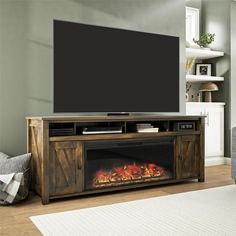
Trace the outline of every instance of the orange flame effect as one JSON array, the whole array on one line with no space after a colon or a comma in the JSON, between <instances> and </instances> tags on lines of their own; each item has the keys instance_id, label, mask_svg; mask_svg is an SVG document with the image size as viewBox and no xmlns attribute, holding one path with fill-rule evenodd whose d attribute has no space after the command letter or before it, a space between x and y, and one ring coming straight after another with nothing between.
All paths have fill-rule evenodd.
<instances>
[{"instance_id":1,"label":"orange flame effect","mask_svg":"<svg viewBox=\"0 0 236 236\"><path fill-rule=\"evenodd\" d=\"M101 169L96 172L94 176L93 182L93 186L96 187L103 187L107 184L110 186L111 183L122 182L120 183L133 182L140 182L144 181L149 178L156 178L165 176L166 172L165 169L153 163L138 165L134 162L133 164L115 167L109 171Z\"/></svg>"}]
</instances>

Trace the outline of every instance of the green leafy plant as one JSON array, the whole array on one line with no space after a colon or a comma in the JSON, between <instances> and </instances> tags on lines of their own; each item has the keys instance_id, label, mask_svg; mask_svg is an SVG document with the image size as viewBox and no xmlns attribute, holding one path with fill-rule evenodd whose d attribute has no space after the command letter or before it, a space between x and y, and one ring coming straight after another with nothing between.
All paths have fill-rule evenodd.
<instances>
[{"instance_id":1,"label":"green leafy plant","mask_svg":"<svg viewBox=\"0 0 236 236\"><path fill-rule=\"evenodd\" d=\"M202 34L199 40L197 40L193 39L193 41L201 47L205 47L210 44L214 41L215 34L207 33L203 33L205 34Z\"/></svg>"}]
</instances>

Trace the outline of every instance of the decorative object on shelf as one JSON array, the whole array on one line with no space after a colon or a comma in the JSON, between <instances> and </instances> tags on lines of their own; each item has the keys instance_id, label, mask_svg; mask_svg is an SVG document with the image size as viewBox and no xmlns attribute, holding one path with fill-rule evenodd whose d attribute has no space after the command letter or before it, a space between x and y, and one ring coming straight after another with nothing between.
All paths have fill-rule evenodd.
<instances>
[{"instance_id":1,"label":"decorative object on shelf","mask_svg":"<svg viewBox=\"0 0 236 236\"><path fill-rule=\"evenodd\" d=\"M189 96L187 92L185 96L185 101L188 102L189 98Z\"/></svg>"},{"instance_id":2,"label":"decorative object on shelf","mask_svg":"<svg viewBox=\"0 0 236 236\"><path fill-rule=\"evenodd\" d=\"M196 75L200 75L211 76L212 74L212 64L208 63L207 64L205 63L196 63L195 67L196 69L195 68L196 72Z\"/></svg>"},{"instance_id":3,"label":"decorative object on shelf","mask_svg":"<svg viewBox=\"0 0 236 236\"><path fill-rule=\"evenodd\" d=\"M185 98L186 102L189 100L189 96L188 92L191 90L189 89L193 86L188 82L186 82L186 94Z\"/></svg>"},{"instance_id":4,"label":"decorative object on shelf","mask_svg":"<svg viewBox=\"0 0 236 236\"><path fill-rule=\"evenodd\" d=\"M200 102L201 102L201 93L199 93L201 92L197 93L197 101Z\"/></svg>"},{"instance_id":5,"label":"decorative object on shelf","mask_svg":"<svg viewBox=\"0 0 236 236\"><path fill-rule=\"evenodd\" d=\"M194 64L196 59L194 58L190 58L186 60L186 74L191 74L192 70Z\"/></svg>"},{"instance_id":6,"label":"decorative object on shelf","mask_svg":"<svg viewBox=\"0 0 236 236\"><path fill-rule=\"evenodd\" d=\"M219 90L217 85L216 84L212 82L208 82L208 83L201 84L199 91L205 92L205 97L204 102L212 102L212 93L210 92L217 91Z\"/></svg>"},{"instance_id":7,"label":"decorative object on shelf","mask_svg":"<svg viewBox=\"0 0 236 236\"><path fill-rule=\"evenodd\" d=\"M187 40L186 42L186 48L190 48L191 46L191 45Z\"/></svg>"},{"instance_id":8,"label":"decorative object on shelf","mask_svg":"<svg viewBox=\"0 0 236 236\"><path fill-rule=\"evenodd\" d=\"M191 96L191 102L194 102L195 100L193 93Z\"/></svg>"},{"instance_id":9,"label":"decorative object on shelf","mask_svg":"<svg viewBox=\"0 0 236 236\"><path fill-rule=\"evenodd\" d=\"M205 48L209 45L214 41L215 34L207 33L205 33L201 35L199 40L197 40L194 38L193 37L193 41L201 47L201 48Z\"/></svg>"}]
</instances>

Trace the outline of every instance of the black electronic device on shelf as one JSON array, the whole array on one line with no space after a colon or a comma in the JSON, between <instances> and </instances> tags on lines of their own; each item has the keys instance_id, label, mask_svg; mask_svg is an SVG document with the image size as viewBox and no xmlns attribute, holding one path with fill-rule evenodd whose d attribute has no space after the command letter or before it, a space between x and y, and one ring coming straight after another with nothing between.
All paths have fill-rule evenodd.
<instances>
[{"instance_id":1,"label":"black electronic device on shelf","mask_svg":"<svg viewBox=\"0 0 236 236\"><path fill-rule=\"evenodd\" d=\"M191 121L187 121L189 122L176 122L174 125L174 131L194 131L195 129L195 122Z\"/></svg>"}]
</instances>

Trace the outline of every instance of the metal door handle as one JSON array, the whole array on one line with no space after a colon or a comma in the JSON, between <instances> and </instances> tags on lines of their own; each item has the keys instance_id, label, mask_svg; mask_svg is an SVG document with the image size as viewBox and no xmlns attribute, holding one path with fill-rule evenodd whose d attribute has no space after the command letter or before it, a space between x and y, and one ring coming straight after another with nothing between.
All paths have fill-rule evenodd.
<instances>
[{"instance_id":1,"label":"metal door handle","mask_svg":"<svg viewBox=\"0 0 236 236\"><path fill-rule=\"evenodd\" d=\"M209 127L209 117L210 115L208 111L206 115L207 115L207 124Z\"/></svg>"}]
</instances>

